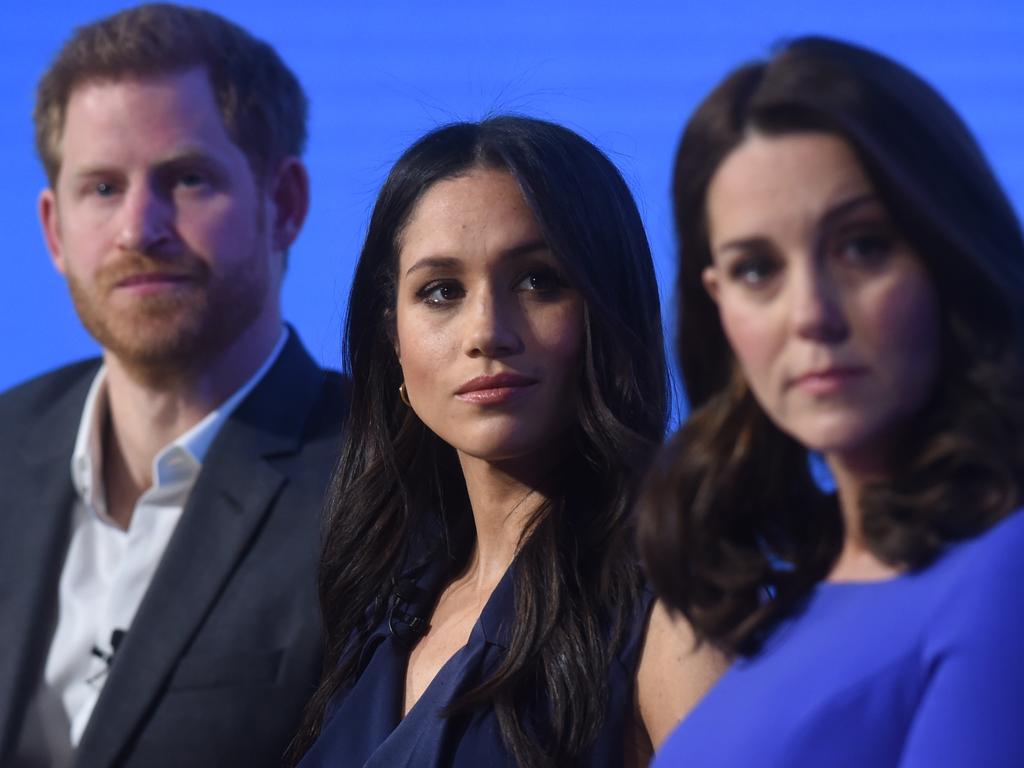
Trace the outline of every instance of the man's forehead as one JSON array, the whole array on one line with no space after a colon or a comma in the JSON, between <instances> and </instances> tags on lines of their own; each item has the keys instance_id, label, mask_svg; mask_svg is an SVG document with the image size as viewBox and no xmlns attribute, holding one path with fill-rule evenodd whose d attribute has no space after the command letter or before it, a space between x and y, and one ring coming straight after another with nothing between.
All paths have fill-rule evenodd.
<instances>
[{"instance_id":1,"label":"man's forehead","mask_svg":"<svg viewBox=\"0 0 1024 768\"><path fill-rule=\"evenodd\" d=\"M194 68L184 71L113 78L94 78L77 85L69 96L61 138L62 155L72 151L88 154L116 149L122 144L155 149L162 145L181 145L221 147L231 141L204 69Z\"/></svg>"},{"instance_id":2,"label":"man's forehead","mask_svg":"<svg viewBox=\"0 0 1024 768\"><path fill-rule=\"evenodd\" d=\"M98 73L84 77L73 84L69 91L65 107L65 117L75 103L94 96L98 93L116 93L153 92L163 90L187 90L192 92L192 97L207 94L216 102L213 86L206 67L202 65L195 65L186 67L162 70L146 71L127 71L112 73Z\"/></svg>"},{"instance_id":3,"label":"man's forehead","mask_svg":"<svg viewBox=\"0 0 1024 768\"><path fill-rule=\"evenodd\" d=\"M245 172L259 178L246 153L229 133L203 68L195 68L185 71L116 78L93 78L77 87L69 100L60 139L55 145L60 160L54 184L57 189L100 173L133 174L137 172L152 173L185 163L201 163L228 173Z\"/></svg>"}]
</instances>

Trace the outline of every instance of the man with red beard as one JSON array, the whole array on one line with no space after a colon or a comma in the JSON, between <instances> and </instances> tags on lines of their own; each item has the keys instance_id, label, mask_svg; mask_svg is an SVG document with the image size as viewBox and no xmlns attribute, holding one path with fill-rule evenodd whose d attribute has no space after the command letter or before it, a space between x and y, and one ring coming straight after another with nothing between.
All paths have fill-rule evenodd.
<instances>
[{"instance_id":1,"label":"man with red beard","mask_svg":"<svg viewBox=\"0 0 1024 768\"><path fill-rule=\"evenodd\" d=\"M50 183L38 200L46 243L58 272L65 276L80 320L103 348L102 358L55 371L0 395L0 764L6 766L277 766L320 672L320 630L315 595L320 503L336 453L345 400L341 377L319 369L281 318L280 293L288 249L298 235L308 207L308 178L300 157L305 140L306 99L298 82L271 47L213 13L166 4L130 9L76 31L40 82L35 115L37 145Z\"/></svg>"}]
</instances>

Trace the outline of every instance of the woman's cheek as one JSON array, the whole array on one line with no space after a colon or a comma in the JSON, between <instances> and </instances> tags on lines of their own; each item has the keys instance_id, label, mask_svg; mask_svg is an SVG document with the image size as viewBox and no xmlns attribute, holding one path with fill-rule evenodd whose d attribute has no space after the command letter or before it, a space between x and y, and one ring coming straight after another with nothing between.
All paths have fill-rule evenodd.
<instances>
[{"instance_id":1,"label":"woman's cheek","mask_svg":"<svg viewBox=\"0 0 1024 768\"><path fill-rule=\"evenodd\" d=\"M764 379L768 373L768 367L778 356L780 340L769 315L761 309L747 305L738 306L726 300L720 304L720 315L724 331L731 348L746 376L751 387L757 390L765 383Z\"/></svg>"}]
</instances>

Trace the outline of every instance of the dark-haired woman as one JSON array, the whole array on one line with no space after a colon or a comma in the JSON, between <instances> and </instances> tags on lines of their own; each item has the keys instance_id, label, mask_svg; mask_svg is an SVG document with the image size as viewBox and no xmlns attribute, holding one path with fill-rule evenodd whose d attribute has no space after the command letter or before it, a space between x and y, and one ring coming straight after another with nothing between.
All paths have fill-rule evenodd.
<instances>
[{"instance_id":1,"label":"dark-haired woman","mask_svg":"<svg viewBox=\"0 0 1024 768\"><path fill-rule=\"evenodd\" d=\"M561 126L526 118L508 117L441 128L418 141L400 158L380 193L353 283L347 322L347 360L354 384L347 442L332 492L321 579L321 600L329 635L326 677L313 701L294 751L305 766L607 766L640 763L717 673L713 658L693 650L692 635L656 606L643 586L629 517L638 481L663 433L666 415L666 380L656 285L648 245L633 199L617 170L595 147ZM670 672L685 682L666 690L661 678Z\"/></svg>"},{"instance_id":2,"label":"dark-haired woman","mask_svg":"<svg viewBox=\"0 0 1024 768\"><path fill-rule=\"evenodd\" d=\"M736 70L703 102L687 126L677 158L675 200L681 248L679 350L693 413L657 463L642 505L641 544L653 582L668 604L686 616L699 638L739 659L672 735L655 761L658 766L1024 766L1024 514L1019 513L1024 475L1024 388L1022 384L1024 249L1020 225L973 139L949 106L923 81L893 61L858 47L817 37L795 40L770 60ZM809 467L808 452L822 456L835 483L835 494L820 491Z\"/></svg>"}]
</instances>

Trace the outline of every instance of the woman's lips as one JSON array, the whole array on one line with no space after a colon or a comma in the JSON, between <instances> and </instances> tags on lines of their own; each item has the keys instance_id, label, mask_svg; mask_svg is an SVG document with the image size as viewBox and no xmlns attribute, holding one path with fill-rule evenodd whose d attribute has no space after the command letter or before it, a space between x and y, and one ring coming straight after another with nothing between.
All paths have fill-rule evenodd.
<instances>
[{"instance_id":1,"label":"woman's lips","mask_svg":"<svg viewBox=\"0 0 1024 768\"><path fill-rule=\"evenodd\" d=\"M456 398L466 402L477 404L499 404L508 402L526 393L531 387L537 383L536 379L511 372L492 375L476 377L464 383L455 393Z\"/></svg>"},{"instance_id":2,"label":"woman's lips","mask_svg":"<svg viewBox=\"0 0 1024 768\"><path fill-rule=\"evenodd\" d=\"M847 387L866 373L868 369L858 366L839 366L817 370L810 371L795 377L791 382L790 386L812 395L826 395L839 392Z\"/></svg>"}]
</instances>

